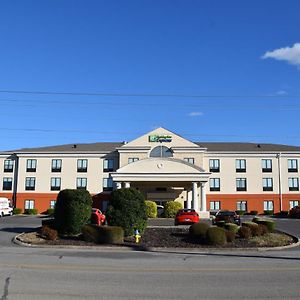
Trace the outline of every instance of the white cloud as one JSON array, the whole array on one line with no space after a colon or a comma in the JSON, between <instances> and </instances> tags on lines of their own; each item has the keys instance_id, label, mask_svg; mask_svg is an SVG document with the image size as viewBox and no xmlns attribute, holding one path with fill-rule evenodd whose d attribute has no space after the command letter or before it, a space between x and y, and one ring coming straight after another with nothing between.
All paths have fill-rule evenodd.
<instances>
[{"instance_id":1,"label":"white cloud","mask_svg":"<svg viewBox=\"0 0 300 300\"><path fill-rule=\"evenodd\" d=\"M276 92L276 95L287 95L288 94L287 91L283 90L280 90Z\"/></svg>"},{"instance_id":2,"label":"white cloud","mask_svg":"<svg viewBox=\"0 0 300 300\"><path fill-rule=\"evenodd\" d=\"M286 61L289 64L298 66L299 69L300 67L300 43L296 43L291 47L287 47L276 49L272 51L267 51L262 57L262 59L272 58L276 60Z\"/></svg>"},{"instance_id":3,"label":"white cloud","mask_svg":"<svg viewBox=\"0 0 300 300\"><path fill-rule=\"evenodd\" d=\"M201 112L192 112L187 115L191 117L201 116L204 114Z\"/></svg>"}]
</instances>

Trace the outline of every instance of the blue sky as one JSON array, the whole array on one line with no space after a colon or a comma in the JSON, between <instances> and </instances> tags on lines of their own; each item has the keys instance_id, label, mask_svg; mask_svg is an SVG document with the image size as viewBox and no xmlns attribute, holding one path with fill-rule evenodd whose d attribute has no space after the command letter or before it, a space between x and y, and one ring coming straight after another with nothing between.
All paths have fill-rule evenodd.
<instances>
[{"instance_id":1,"label":"blue sky","mask_svg":"<svg viewBox=\"0 0 300 300\"><path fill-rule=\"evenodd\" d=\"M159 126L165 127L193 141L238 141L300 145L300 127L299 123L300 101L300 0L277 0L226 0L181 1L173 0L121 0L117 1L85 0L2 0L0 4L0 98L1 108L0 135L0 150L4 150L71 143L87 143L105 141L129 141ZM33 93L20 93L20 91L33 92L46 92L45 94Z\"/></svg>"}]
</instances>

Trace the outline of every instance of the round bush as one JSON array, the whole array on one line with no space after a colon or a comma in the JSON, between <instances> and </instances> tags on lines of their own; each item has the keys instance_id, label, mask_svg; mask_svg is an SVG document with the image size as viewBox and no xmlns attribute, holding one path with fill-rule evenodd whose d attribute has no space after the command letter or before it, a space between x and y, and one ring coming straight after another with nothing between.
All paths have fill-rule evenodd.
<instances>
[{"instance_id":1,"label":"round bush","mask_svg":"<svg viewBox=\"0 0 300 300\"><path fill-rule=\"evenodd\" d=\"M88 191L84 190L67 189L63 190L58 194L54 212L54 221L55 227L59 233L65 234L69 234L73 235L81 233L82 227L89 221L91 216L92 200L91 196Z\"/></svg>"},{"instance_id":2,"label":"round bush","mask_svg":"<svg viewBox=\"0 0 300 300\"><path fill-rule=\"evenodd\" d=\"M114 226L119 226L123 228L125 236L133 235L135 229L138 229L141 235L143 233L147 225L147 211L144 196L141 192L133 188L126 188L113 191L111 201L106 214L109 225Z\"/></svg>"},{"instance_id":3,"label":"round bush","mask_svg":"<svg viewBox=\"0 0 300 300\"><path fill-rule=\"evenodd\" d=\"M289 217L294 218L300 218L300 206L296 206L291 209L290 210L288 214Z\"/></svg>"},{"instance_id":4,"label":"round bush","mask_svg":"<svg viewBox=\"0 0 300 300\"><path fill-rule=\"evenodd\" d=\"M260 224L258 224L259 229L260 233L260 235L264 235L268 233L269 233L269 231L266 225Z\"/></svg>"},{"instance_id":5,"label":"round bush","mask_svg":"<svg viewBox=\"0 0 300 300\"><path fill-rule=\"evenodd\" d=\"M234 232L236 234L238 232L239 228L239 226L233 223L225 223L224 226L225 229L229 231Z\"/></svg>"},{"instance_id":6,"label":"round bush","mask_svg":"<svg viewBox=\"0 0 300 300\"><path fill-rule=\"evenodd\" d=\"M269 232L273 232L275 229L275 222L271 220L259 220L258 219L257 224L261 224L266 226L267 227Z\"/></svg>"},{"instance_id":7,"label":"round bush","mask_svg":"<svg viewBox=\"0 0 300 300\"><path fill-rule=\"evenodd\" d=\"M150 218L156 218L157 216L157 205L156 203L152 201L147 200L145 201L147 212L147 217Z\"/></svg>"},{"instance_id":8,"label":"round bush","mask_svg":"<svg viewBox=\"0 0 300 300\"><path fill-rule=\"evenodd\" d=\"M254 236L259 236L261 235L259 227L257 223L248 221L249 222L244 222L243 221L242 226L246 226L246 227L250 228L251 232L251 235Z\"/></svg>"},{"instance_id":9,"label":"round bush","mask_svg":"<svg viewBox=\"0 0 300 300\"><path fill-rule=\"evenodd\" d=\"M234 231L225 230L227 231L225 231L226 237L227 242L233 242L235 240L236 234Z\"/></svg>"},{"instance_id":10,"label":"round bush","mask_svg":"<svg viewBox=\"0 0 300 300\"><path fill-rule=\"evenodd\" d=\"M212 227L208 228L206 236L208 242L213 245L222 246L226 244L226 233L224 229L219 227Z\"/></svg>"},{"instance_id":11,"label":"round bush","mask_svg":"<svg viewBox=\"0 0 300 300\"><path fill-rule=\"evenodd\" d=\"M189 234L193 237L199 238L201 239L205 239L207 231L210 226L206 223L201 222L199 223L194 223L194 224L190 226L189 230Z\"/></svg>"},{"instance_id":12,"label":"round bush","mask_svg":"<svg viewBox=\"0 0 300 300\"><path fill-rule=\"evenodd\" d=\"M175 218L177 211L184 208L180 202L173 201L169 201L165 203L164 210L164 217L169 218Z\"/></svg>"},{"instance_id":13,"label":"round bush","mask_svg":"<svg viewBox=\"0 0 300 300\"><path fill-rule=\"evenodd\" d=\"M238 233L240 237L240 238L249 239L251 236L251 230L250 228L245 226L241 226L238 232Z\"/></svg>"},{"instance_id":14,"label":"round bush","mask_svg":"<svg viewBox=\"0 0 300 300\"><path fill-rule=\"evenodd\" d=\"M53 215L54 213L54 208L51 208L47 209L47 215Z\"/></svg>"},{"instance_id":15,"label":"round bush","mask_svg":"<svg viewBox=\"0 0 300 300\"><path fill-rule=\"evenodd\" d=\"M20 208L14 208L13 210L13 214L16 215L18 215L22 213L22 209Z\"/></svg>"},{"instance_id":16,"label":"round bush","mask_svg":"<svg viewBox=\"0 0 300 300\"><path fill-rule=\"evenodd\" d=\"M25 212L23 213L30 215L37 215L38 213L37 209L25 209Z\"/></svg>"}]
</instances>

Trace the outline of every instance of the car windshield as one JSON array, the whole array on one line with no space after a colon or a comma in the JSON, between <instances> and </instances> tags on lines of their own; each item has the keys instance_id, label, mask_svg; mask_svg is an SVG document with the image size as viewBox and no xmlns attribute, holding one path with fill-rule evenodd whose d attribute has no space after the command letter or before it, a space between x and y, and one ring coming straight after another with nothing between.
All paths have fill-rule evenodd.
<instances>
[{"instance_id":1,"label":"car windshield","mask_svg":"<svg viewBox=\"0 0 300 300\"><path fill-rule=\"evenodd\" d=\"M235 212L227 211L222 211L224 212L219 212L218 215L225 216L234 216L235 214Z\"/></svg>"}]
</instances>

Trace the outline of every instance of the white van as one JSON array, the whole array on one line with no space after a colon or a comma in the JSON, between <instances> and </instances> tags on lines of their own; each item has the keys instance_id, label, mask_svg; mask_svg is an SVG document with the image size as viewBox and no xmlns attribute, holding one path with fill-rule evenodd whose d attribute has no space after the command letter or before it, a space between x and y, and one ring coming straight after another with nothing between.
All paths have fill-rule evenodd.
<instances>
[{"instance_id":1,"label":"white van","mask_svg":"<svg viewBox=\"0 0 300 300\"><path fill-rule=\"evenodd\" d=\"M2 197L0 197L0 217L2 217L6 215L12 215L13 211L13 208L11 206L10 200L6 198Z\"/></svg>"}]
</instances>

